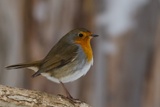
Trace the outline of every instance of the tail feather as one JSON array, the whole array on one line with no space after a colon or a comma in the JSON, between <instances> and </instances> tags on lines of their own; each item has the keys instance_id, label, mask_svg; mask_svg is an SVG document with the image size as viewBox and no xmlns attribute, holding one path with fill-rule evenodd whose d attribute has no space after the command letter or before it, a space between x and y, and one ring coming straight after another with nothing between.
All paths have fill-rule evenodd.
<instances>
[{"instance_id":1,"label":"tail feather","mask_svg":"<svg viewBox=\"0 0 160 107\"><path fill-rule=\"evenodd\" d=\"M40 64L41 61L37 61L35 62L29 63L25 63L12 65L5 67L8 69L15 69L24 68L31 67L35 67L39 68Z\"/></svg>"}]
</instances>

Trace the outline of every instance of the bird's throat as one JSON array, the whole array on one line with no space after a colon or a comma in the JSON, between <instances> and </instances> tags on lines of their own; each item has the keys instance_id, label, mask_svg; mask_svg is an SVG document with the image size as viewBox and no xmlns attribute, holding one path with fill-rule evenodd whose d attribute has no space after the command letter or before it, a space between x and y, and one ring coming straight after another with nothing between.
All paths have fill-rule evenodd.
<instances>
[{"instance_id":1,"label":"bird's throat","mask_svg":"<svg viewBox=\"0 0 160 107\"><path fill-rule=\"evenodd\" d=\"M88 62L91 62L93 58L92 47L91 49L90 40L92 39L87 39L89 38L82 40L84 41L80 40L75 42L80 45L82 48L87 58Z\"/></svg>"}]
</instances>

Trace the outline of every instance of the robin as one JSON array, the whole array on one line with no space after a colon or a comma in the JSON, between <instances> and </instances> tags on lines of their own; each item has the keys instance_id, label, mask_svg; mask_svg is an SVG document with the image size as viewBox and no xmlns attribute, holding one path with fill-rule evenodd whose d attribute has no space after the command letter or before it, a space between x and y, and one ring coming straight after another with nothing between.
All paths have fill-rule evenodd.
<instances>
[{"instance_id":1,"label":"robin","mask_svg":"<svg viewBox=\"0 0 160 107\"><path fill-rule=\"evenodd\" d=\"M25 63L7 66L6 68L9 69L13 69L26 68L34 70L35 72L32 76L32 77L36 77L40 75L44 76L48 79L54 82L59 83L61 84L65 91L68 97L72 99L73 98L65 87L63 83L71 82L72 81L76 80L85 75L93 64L93 56L92 49L90 44L90 40L94 37L97 37L98 35L93 34L89 31L86 29L82 28L78 28L71 31L61 38L57 44L55 44L46 57L43 59L42 60L29 63Z\"/></svg>"}]
</instances>

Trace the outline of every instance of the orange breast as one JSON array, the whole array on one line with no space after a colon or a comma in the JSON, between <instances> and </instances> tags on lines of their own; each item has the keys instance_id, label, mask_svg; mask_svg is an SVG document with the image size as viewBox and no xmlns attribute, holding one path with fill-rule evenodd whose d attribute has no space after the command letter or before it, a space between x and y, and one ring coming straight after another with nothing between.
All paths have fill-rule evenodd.
<instances>
[{"instance_id":1,"label":"orange breast","mask_svg":"<svg viewBox=\"0 0 160 107\"><path fill-rule=\"evenodd\" d=\"M76 40L76 43L81 45L82 48L87 57L88 62L90 62L91 61L93 57L92 50L90 43L91 38L87 37L89 38L84 38L83 40L81 39Z\"/></svg>"}]
</instances>

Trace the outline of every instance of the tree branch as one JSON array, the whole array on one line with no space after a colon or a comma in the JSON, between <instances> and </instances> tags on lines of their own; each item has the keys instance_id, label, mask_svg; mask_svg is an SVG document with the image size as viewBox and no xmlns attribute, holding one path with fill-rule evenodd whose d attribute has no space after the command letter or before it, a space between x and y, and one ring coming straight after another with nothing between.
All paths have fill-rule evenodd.
<instances>
[{"instance_id":1,"label":"tree branch","mask_svg":"<svg viewBox=\"0 0 160 107\"><path fill-rule=\"evenodd\" d=\"M38 91L28 90L24 89L16 88L0 85L0 107L90 107L89 105L85 103L78 100L74 100L74 101L67 98L61 95L56 96L42 92Z\"/></svg>"}]
</instances>

